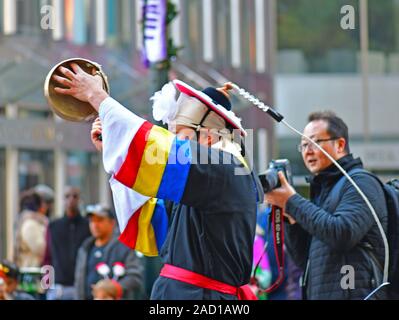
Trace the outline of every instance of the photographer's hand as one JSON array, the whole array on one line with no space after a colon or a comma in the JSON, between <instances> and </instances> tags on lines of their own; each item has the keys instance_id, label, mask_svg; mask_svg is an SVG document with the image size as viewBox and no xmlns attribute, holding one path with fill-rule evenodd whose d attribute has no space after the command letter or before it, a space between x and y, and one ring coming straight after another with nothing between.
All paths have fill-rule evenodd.
<instances>
[{"instance_id":1,"label":"photographer's hand","mask_svg":"<svg viewBox=\"0 0 399 320\"><path fill-rule=\"evenodd\" d=\"M265 199L268 204L280 207L281 208L285 209L287 201L294 195L296 194L296 192L294 188L290 185L286 179L285 175L281 172L279 172L278 174L281 183L281 187L270 192L265 195ZM287 216L291 224L295 224L296 222L287 212L283 215Z\"/></svg>"}]
</instances>

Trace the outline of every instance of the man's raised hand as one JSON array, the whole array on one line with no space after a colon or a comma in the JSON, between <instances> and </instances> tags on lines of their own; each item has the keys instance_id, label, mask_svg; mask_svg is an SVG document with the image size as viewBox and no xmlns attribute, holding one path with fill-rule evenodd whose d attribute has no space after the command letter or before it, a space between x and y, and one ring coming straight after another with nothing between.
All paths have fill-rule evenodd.
<instances>
[{"instance_id":1,"label":"man's raised hand","mask_svg":"<svg viewBox=\"0 0 399 320\"><path fill-rule=\"evenodd\" d=\"M108 96L107 92L103 88L103 81L100 75L91 75L82 70L76 63L71 63L72 71L64 67L60 67L58 70L63 76L54 75L53 78L57 83L63 86L63 88L59 87L54 88L56 93L71 96L81 101L90 103L98 113L100 105Z\"/></svg>"}]
</instances>

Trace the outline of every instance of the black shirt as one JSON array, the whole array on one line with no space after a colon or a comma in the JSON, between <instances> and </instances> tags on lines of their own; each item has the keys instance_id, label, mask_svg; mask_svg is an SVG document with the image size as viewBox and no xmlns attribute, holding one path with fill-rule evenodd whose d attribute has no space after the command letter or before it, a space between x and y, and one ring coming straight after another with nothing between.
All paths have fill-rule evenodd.
<instances>
[{"instance_id":1,"label":"black shirt","mask_svg":"<svg viewBox=\"0 0 399 320\"><path fill-rule=\"evenodd\" d=\"M87 278L86 276L85 290L87 299L93 300L92 291L92 286L102 279L102 276L97 272L96 268L99 263L103 261L104 257L104 250L105 246L103 246L99 247L94 244L90 250L88 256L87 267L86 272Z\"/></svg>"},{"instance_id":2,"label":"black shirt","mask_svg":"<svg viewBox=\"0 0 399 320\"><path fill-rule=\"evenodd\" d=\"M50 249L51 263L55 271L55 280L56 284L60 284L66 286L74 286L74 273L75 269L77 252L84 240L91 236L90 232L88 220L80 215L77 216L70 218L66 216L50 223L49 227L50 237Z\"/></svg>"}]
</instances>

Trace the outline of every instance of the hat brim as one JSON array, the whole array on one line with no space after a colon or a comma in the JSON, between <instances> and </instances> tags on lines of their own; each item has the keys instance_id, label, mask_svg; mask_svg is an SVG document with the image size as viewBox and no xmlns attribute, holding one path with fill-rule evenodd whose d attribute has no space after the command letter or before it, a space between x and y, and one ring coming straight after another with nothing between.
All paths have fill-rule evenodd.
<instances>
[{"instance_id":1,"label":"hat brim","mask_svg":"<svg viewBox=\"0 0 399 320\"><path fill-rule=\"evenodd\" d=\"M95 216L105 218L112 218L106 213L102 214L104 213L94 212L88 212L87 211L86 216L89 218L93 216Z\"/></svg>"},{"instance_id":2,"label":"hat brim","mask_svg":"<svg viewBox=\"0 0 399 320\"><path fill-rule=\"evenodd\" d=\"M187 95L195 98L199 100L203 103L209 108L216 113L235 129L239 129L242 136L247 136L247 133L241 125L240 123L231 118L227 111L224 107L220 105L215 103L209 96L202 92L193 88L189 85L179 80L173 80L174 84L179 91Z\"/></svg>"}]
</instances>

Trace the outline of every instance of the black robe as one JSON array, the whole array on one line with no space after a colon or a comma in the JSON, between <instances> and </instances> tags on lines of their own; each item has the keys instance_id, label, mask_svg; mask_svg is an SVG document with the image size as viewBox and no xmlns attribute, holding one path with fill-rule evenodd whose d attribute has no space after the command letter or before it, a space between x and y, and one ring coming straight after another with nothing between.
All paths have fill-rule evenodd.
<instances>
[{"instance_id":1,"label":"black robe","mask_svg":"<svg viewBox=\"0 0 399 320\"><path fill-rule=\"evenodd\" d=\"M166 203L167 210L170 214L170 229L165 243L160 254L163 262L192 271L227 284L238 287L249 283L253 259L253 243L255 235L257 202L263 200L262 190L257 177L253 172L245 175L234 175L235 168L243 168L242 164L235 156L227 155L232 160L230 164L196 164L191 174L200 171L207 170L213 173L205 186L200 176L189 179L195 188L187 188L188 192L183 195L183 202L193 203L196 207L170 202ZM225 300L236 300L236 296L220 293L216 291L204 289L175 280L159 277L155 283L152 292L151 299L158 300ZM208 149L209 159L226 156L222 151Z\"/></svg>"},{"instance_id":2,"label":"black robe","mask_svg":"<svg viewBox=\"0 0 399 320\"><path fill-rule=\"evenodd\" d=\"M155 209L153 217L145 215L149 213L144 209L133 214L129 210L124 217L124 205L120 207L118 220L123 227L121 238L129 246L150 255L160 252L163 262L192 271L227 284L237 287L248 284L251 273L257 209L257 202L263 202L262 189L256 176L248 167L245 160L232 148L231 153L201 146L193 141L181 140L169 131L156 126L133 114L111 98L107 98L100 106L100 116L103 127L104 164L107 172L113 175L111 188L122 184L133 190L138 195L157 199L174 202L170 222L170 229L163 228L163 216L160 210ZM215 291L209 291L174 280L159 278L154 285L152 299L237 299L233 296L220 294ZM118 200L119 193L114 192L114 200ZM156 248L149 242L157 240ZM120 195L126 193L123 188Z\"/></svg>"}]
</instances>

